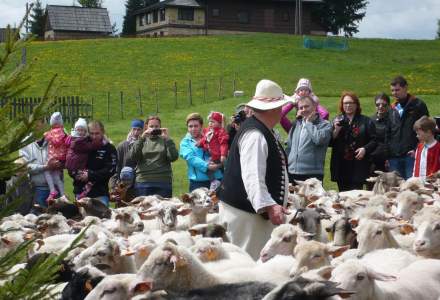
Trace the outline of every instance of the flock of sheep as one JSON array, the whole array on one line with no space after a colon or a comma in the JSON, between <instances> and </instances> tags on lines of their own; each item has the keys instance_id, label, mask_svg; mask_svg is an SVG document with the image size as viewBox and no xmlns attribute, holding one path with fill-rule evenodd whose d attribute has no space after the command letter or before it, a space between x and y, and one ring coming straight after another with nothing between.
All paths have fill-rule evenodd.
<instances>
[{"instance_id":1,"label":"flock of sheep","mask_svg":"<svg viewBox=\"0 0 440 300\"><path fill-rule=\"evenodd\" d=\"M69 252L57 277L55 289L47 298L101 300L120 299L152 300L169 299L261 299L267 300L295 299L339 299L343 298L369 300L440 299L440 175L426 179L412 178L405 181L394 173L378 173L376 177L368 179L374 183L373 191L351 191L345 192L325 191L320 181L309 179L291 188L289 196L289 214L286 223L275 228L261 251L259 261L254 261L245 251L229 242L226 225L219 223L216 197L203 188L194 191L179 198L164 199L157 196L137 197L128 206L115 209L107 208L97 199L85 198L73 204L64 198L56 199L43 214L13 215L0 220L0 258L27 239L35 239L26 261L10 270L11 277L0 280L0 286L13 277L16 271L30 266L41 257L62 253L80 234L84 235L79 245Z\"/></svg>"}]
</instances>

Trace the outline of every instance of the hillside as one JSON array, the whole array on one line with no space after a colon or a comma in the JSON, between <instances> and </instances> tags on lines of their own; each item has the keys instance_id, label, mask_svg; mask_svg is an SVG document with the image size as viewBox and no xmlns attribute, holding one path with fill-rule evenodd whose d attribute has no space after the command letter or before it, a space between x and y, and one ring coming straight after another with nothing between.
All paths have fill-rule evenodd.
<instances>
[{"instance_id":1,"label":"hillside","mask_svg":"<svg viewBox=\"0 0 440 300\"><path fill-rule=\"evenodd\" d=\"M139 115L138 96L140 91L145 116L155 112L157 98L164 127L169 127L177 145L185 133L185 116L190 112L197 111L205 115L211 110L221 110L230 116L236 103L247 101L259 79L266 78L277 81L289 95L300 77L309 77L312 81L315 92L334 117L336 110L336 102L341 91L345 89L353 90L361 96L364 114L370 115L374 110L372 96L380 91L389 92L389 80L397 74L403 74L410 83L410 91L423 97L433 115L440 114L438 100L440 93L440 41L419 41L360 39L350 39L348 51L304 49L302 45L302 38L288 35L258 34L252 35L148 39L116 39L46 42L33 42L26 53L31 66L31 86L25 95L38 96L46 85L52 73L59 73L57 91L58 95L80 95L89 100L94 97L94 117L104 120L108 134L116 144L126 136L130 119ZM185 163L180 160L174 164L176 194L187 190ZM242 99L231 99L234 77L236 90L244 90L246 96ZM120 91L124 94L125 120L120 120ZM193 107L189 105L188 85L191 78ZM329 183L328 163L325 184L327 188L336 187ZM107 121L107 98L110 92L110 115ZM178 86L176 107L174 89L174 82ZM220 80L222 85L219 93Z\"/></svg>"}]
</instances>

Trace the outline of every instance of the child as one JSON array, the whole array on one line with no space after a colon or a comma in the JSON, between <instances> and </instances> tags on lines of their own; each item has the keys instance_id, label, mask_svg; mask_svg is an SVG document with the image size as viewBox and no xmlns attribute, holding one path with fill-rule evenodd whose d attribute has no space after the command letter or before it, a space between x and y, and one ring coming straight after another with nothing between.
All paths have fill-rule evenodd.
<instances>
[{"instance_id":1,"label":"child","mask_svg":"<svg viewBox=\"0 0 440 300\"><path fill-rule=\"evenodd\" d=\"M57 160L61 162L63 167L66 159L67 149L66 140L68 136L65 132L63 125L63 121L62 116L60 112L54 112L51 116L50 120L50 124L51 128L49 131L44 133L44 137L48 144L48 160ZM64 195L64 185L62 177L62 169L57 170L48 170L44 172L44 174L50 190L50 193L46 201L48 202L53 201L56 197Z\"/></svg>"},{"instance_id":2,"label":"child","mask_svg":"<svg viewBox=\"0 0 440 300\"><path fill-rule=\"evenodd\" d=\"M291 103L285 105L282 110L280 123L285 130L289 132L292 125L290 121L286 116L292 109L292 108L296 106L296 102L302 97L307 96L311 97L314 101L314 102L318 103L317 110L319 114L321 119L328 120L329 116L329 112L325 108L319 104L319 98L313 93L312 86L310 80L305 78L301 78L298 82L295 90L293 95L291 96L295 98L295 104Z\"/></svg>"},{"instance_id":3,"label":"child","mask_svg":"<svg viewBox=\"0 0 440 300\"><path fill-rule=\"evenodd\" d=\"M223 122L224 116L219 112L211 112L208 117L209 124L208 128L204 128L202 134L203 136L199 142L198 146L201 147L210 154L211 158L211 162L224 164L228 151L228 141L229 137L226 131L223 127ZM208 171L208 175L210 179L211 183L210 189L214 190L221 184L218 180L214 178L214 172Z\"/></svg>"},{"instance_id":4,"label":"child","mask_svg":"<svg viewBox=\"0 0 440 300\"><path fill-rule=\"evenodd\" d=\"M436 125L435 121L430 118L424 116L417 120L414 125L414 129L417 133L417 137L420 143L418 145L415 154L415 160L413 172L413 177L426 177L432 175L437 172L440 168L440 143L435 140Z\"/></svg>"},{"instance_id":5,"label":"child","mask_svg":"<svg viewBox=\"0 0 440 300\"><path fill-rule=\"evenodd\" d=\"M73 178L77 178L81 173L85 172L89 152L98 149L102 146L102 142L89 139L88 134L87 122L84 118L79 118L75 124L70 137L67 139L66 143L69 147L67 152L66 161L66 167L70 176ZM78 199L80 199L87 196L87 193L92 189L93 183L88 181L85 186L84 191L79 195Z\"/></svg>"}]
</instances>

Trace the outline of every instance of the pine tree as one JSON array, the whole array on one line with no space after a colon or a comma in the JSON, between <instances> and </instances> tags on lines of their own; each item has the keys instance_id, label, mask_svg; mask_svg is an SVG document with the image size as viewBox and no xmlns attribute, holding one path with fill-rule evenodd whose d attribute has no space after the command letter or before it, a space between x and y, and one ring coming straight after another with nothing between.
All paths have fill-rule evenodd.
<instances>
[{"instance_id":1,"label":"pine tree","mask_svg":"<svg viewBox=\"0 0 440 300\"><path fill-rule=\"evenodd\" d=\"M102 6L103 1L101 0L78 0L78 2L82 7L93 8L101 8Z\"/></svg>"},{"instance_id":2,"label":"pine tree","mask_svg":"<svg viewBox=\"0 0 440 300\"><path fill-rule=\"evenodd\" d=\"M437 24L438 26L436 39L440 39L440 19L438 19Z\"/></svg>"},{"instance_id":3,"label":"pine tree","mask_svg":"<svg viewBox=\"0 0 440 300\"><path fill-rule=\"evenodd\" d=\"M124 17L122 33L122 35L135 35L136 31L136 20L135 16L132 15L133 12L141 8L143 8L144 2L143 0L127 0L126 4L125 5L126 9L126 13Z\"/></svg>"},{"instance_id":4,"label":"pine tree","mask_svg":"<svg viewBox=\"0 0 440 300\"><path fill-rule=\"evenodd\" d=\"M59 255L54 255L40 261L29 270L23 269L11 275L6 273L15 265L26 259L29 248L34 246L34 239L25 242L16 249L10 251L0 258L0 279L7 280L0 289L0 299L5 300L25 299L32 300L53 298L54 291L51 285L60 266L60 263L71 249L76 246L82 236L81 234L66 251ZM56 74L50 80L47 88L43 96L43 101L35 107L33 113L29 116L25 116L15 119L9 119L9 112L11 108L8 102L0 110L0 162L0 179L9 178L24 167L13 163L18 157L18 150L34 141L38 134L35 124L46 115L52 103L49 96L49 92L54 82ZM15 62L11 61L21 49L29 44L29 40L20 39L19 33L33 5L31 5L17 30L12 30L10 26L7 27L6 40L1 46L0 53L0 99L7 100L20 94L27 89L29 77L26 65L20 65L14 68ZM15 199L10 203L5 202L20 183L20 179L17 184L8 189L4 195L0 195L0 205L3 206L0 211L0 220L13 212L14 208L21 204L21 199Z\"/></svg>"},{"instance_id":5,"label":"pine tree","mask_svg":"<svg viewBox=\"0 0 440 300\"><path fill-rule=\"evenodd\" d=\"M44 10L42 6L41 0L37 0L34 5L32 11L30 15L32 19L30 20L31 26L30 30L32 34L33 34L39 38L43 38L44 36L45 22Z\"/></svg>"},{"instance_id":6,"label":"pine tree","mask_svg":"<svg viewBox=\"0 0 440 300\"><path fill-rule=\"evenodd\" d=\"M365 9L367 4L367 0L324 0L322 4L313 12L320 20L320 22L326 31L336 34L343 32L345 36L351 36L358 32L358 23L362 20L365 15Z\"/></svg>"}]
</instances>

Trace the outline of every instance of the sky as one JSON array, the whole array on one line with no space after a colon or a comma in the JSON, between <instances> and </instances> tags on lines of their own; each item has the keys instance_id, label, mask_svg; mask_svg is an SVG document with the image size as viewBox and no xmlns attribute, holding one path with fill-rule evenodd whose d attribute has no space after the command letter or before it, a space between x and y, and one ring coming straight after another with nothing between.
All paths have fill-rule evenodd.
<instances>
[{"instance_id":1,"label":"sky","mask_svg":"<svg viewBox=\"0 0 440 300\"><path fill-rule=\"evenodd\" d=\"M440 0L369 0L366 10L366 15L359 25L359 32L354 36L364 38L380 38L403 39L434 39L437 31L437 20L440 19ZM17 24L23 15L25 10L26 0L0 0L0 27L4 27L8 24ZM109 10L110 17L112 24L116 22L118 30L121 30L123 18L125 14L125 5L126 0L104 0L103 6ZM43 5L49 4L70 5L77 2L74 0L43 0Z\"/></svg>"}]
</instances>

